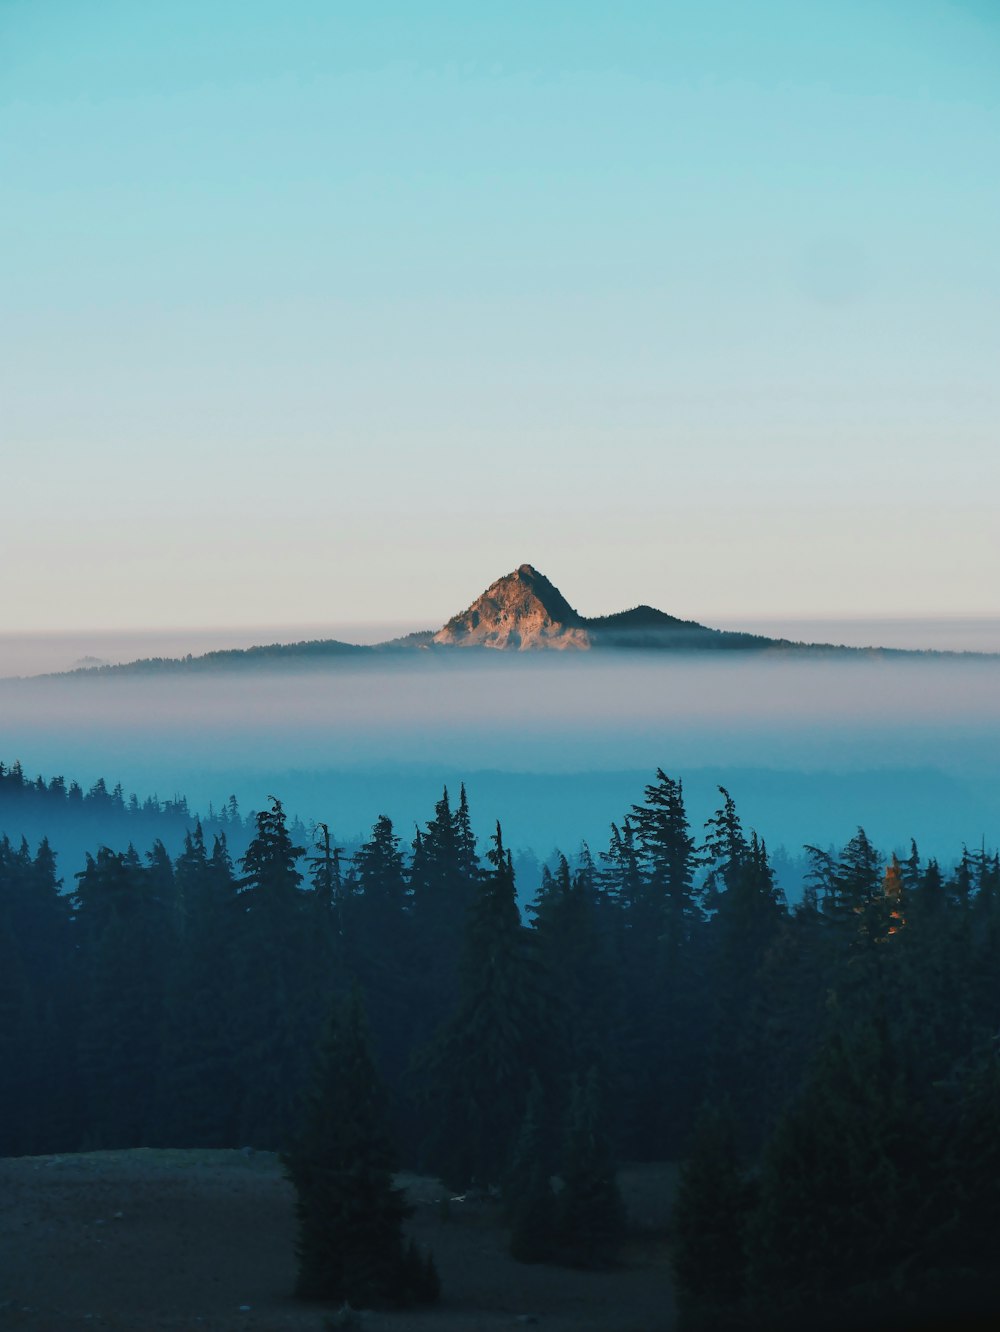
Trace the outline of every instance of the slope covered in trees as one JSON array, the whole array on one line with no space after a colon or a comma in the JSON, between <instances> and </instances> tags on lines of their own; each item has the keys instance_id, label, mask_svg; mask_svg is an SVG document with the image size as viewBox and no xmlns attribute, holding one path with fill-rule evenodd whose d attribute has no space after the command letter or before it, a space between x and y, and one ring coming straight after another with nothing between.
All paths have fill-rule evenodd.
<instances>
[{"instance_id":1,"label":"slope covered in trees","mask_svg":"<svg viewBox=\"0 0 1000 1332\"><path fill-rule=\"evenodd\" d=\"M482 855L473 837L466 797L444 794L407 847L386 817L351 856L326 826L301 839L276 799L256 817L247 849L234 861L224 835L196 825L173 857L157 839L144 854L95 848L67 894L49 844L0 844L0 1152L11 1154L139 1145L292 1147L313 1132L301 1111L324 1021L332 1006L357 990L369 1014L372 1059L386 1088L385 1122L405 1165L440 1175L456 1186L503 1189L518 1257L599 1263L613 1260L616 1230L613 1161L690 1158L678 1218L678 1273L690 1325L791 1324L822 1306L832 1317L950 1301L960 1288L970 1303L992 1301L991 1261L1000 1234L996 1132L1000 1014L1000 860L985 849L962 853L953 872L918 854L886 862L861 829L839 853L811 848L812 878L805 900L791 909L776 885L767 851L725 790L704 830L689 826L682 783L660 770L610 831L607 847L546 870L526 921L516 905L514 868L499 827ZM725 1270L713 1269L722 1200L727 1199ZM345 1034L326 1042L328 1066Z\"/></svg>"}]
</instances>

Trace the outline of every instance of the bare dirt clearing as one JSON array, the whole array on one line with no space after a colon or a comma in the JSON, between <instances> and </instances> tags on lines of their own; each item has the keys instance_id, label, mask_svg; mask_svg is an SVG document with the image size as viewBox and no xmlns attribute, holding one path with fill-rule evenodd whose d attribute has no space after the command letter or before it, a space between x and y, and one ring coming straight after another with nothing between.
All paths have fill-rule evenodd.
<instances>
[{"instance_id":1,"label":"bare dirt clearing","mask_svg":"<svg viewBox=\"0 0 1000 1332\"><path fill-rule=\"evenodd\" d=\"M41 1332L82 1332L87 1329L137 1332L321 1332L330 1310L298 1304L289 1297L294 1280L294 1194L274 1156L260 1152L139 1150L0 1160L0 1327ZM508 1257L497 1206L489 1201L442 1204L437 1181L402 1176L416 1210L408 1228L422 1245L431 1245L442 1278L443 1302L430 1311L366 1312L359 1325L368 1332L481 1332L536 1323L553 1332L661 1332L674 1324L667 1248L662 1235L674 1183L670 1167L649 1166L622 1171L621 1181L630 1216L644 1232L626 1246L620 1268L594 1273L516 1264Z\"/></svg>"}]
</instances>

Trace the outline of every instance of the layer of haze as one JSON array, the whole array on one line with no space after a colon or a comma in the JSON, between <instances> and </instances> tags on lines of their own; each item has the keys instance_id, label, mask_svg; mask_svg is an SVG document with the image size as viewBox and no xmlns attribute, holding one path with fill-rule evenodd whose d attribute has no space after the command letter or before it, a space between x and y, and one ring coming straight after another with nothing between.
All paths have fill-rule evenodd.
<instances>
[{"instance_id":1,"label":"layer of haze","mask_svg":"<svg viewBox=\"0 0 1000 1332\"><path fill-rule=\"evenodd\" d=\"M100 775L144 796L185 794L202 810L236 792L244 809L261 806L271 792L307 820L325 819L344 837L366 830L379 812L389 812L409 838L415 820L429 817L442 783L467 779L481 833L501 817L511 843L546 853L555 842L573 850L583 837L603 846L611 818L620 818L658 766L696 783L699 823L711 811L716 779L731 785L745 817L774 845L845 843L861 823L885 849L906 848L912 834L926 852L951 857L966 843L1000 843L1000 660L965 658L749 658L744 655L486 656L457 652L444 658L419 653L372 663L342 662L316 669L89 676L0 682L4 760L20 757L29 775L61 773L87 786Z\"/></svg>"},{"instance_id":2,"label":"layer of haze","mask_svg":"<svg viewBox=\"0 0 1000 1332\"><path fill-rule=\"evenodd\" d=\"M0 405L5 494L0 621L8 632L202 628L403 620L434 625L524 559L541 568L588 615L643 601L686 617L995 614L1000 336L1000 13L991 1L622 0L470 5L454 0L241 0L65 4L9 0L0 7Z\"/></svg>"}]
</instances>

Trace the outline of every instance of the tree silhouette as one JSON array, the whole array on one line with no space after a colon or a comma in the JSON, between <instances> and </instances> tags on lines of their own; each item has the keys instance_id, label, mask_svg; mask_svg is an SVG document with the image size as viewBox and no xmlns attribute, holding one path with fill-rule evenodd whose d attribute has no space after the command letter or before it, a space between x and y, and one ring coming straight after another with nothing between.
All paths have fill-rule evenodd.
<instances>
[{"instance_id":1,"label":"tree silhouette","mask_svg":"<svg viewBox=\"0 0 1000 1332\"><path fill-rule=\"evenodd\" d=\"M403 1223L409 1212L402 1190L393 1183L394 1156L388 1136L384 1096L372 1060L360 998L356 990L344 1005L334 1008L319 1049L302 1128L283 1160L297 1193L298 1241L297 1295L303 1299L345 1302L358 1307L436 1299L436 1276L431 1260L414 1260L414 1252L404 1246Z\"/></svg>"}]
</instances>

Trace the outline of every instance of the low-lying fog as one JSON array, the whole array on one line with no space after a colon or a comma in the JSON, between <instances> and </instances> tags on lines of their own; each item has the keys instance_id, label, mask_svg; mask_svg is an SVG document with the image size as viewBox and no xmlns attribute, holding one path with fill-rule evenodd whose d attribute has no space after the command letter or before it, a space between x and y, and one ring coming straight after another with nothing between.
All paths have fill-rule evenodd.
<instances>
[{"instance_id":1,"label":"low-lying fog","mask_svg":"<svg viewBox=\"0 0 1000 1332\"><path fill-rule=\"evenodd\" d=\"M96 675L0 682L0 759L20 758L29 776L62 774L88 787L99 775L143 796L186 794L197 809L236 793L243 808L258 807L271 791L307 821L322 818L346 838L366 829L380 811L390 813L408 840L415 820L428 819L442 783L466 778L478 828L502 818L509 842L547 854L555 843L573 851L585 837L596 851L606 844L608 822L619 819L658 766L685 779L692 822L699 824L714 808L714 782L729 784L746 823L758 828L771 845L842 844L861 823L885 850L906 846L914 834L925 852L953 858L963 843L1000 842L1000 659L755 657L737 653L691 656L660 654L515 655L414 653L394 658L336 661L311 669Z\"/></svg>"}]
</instances>

